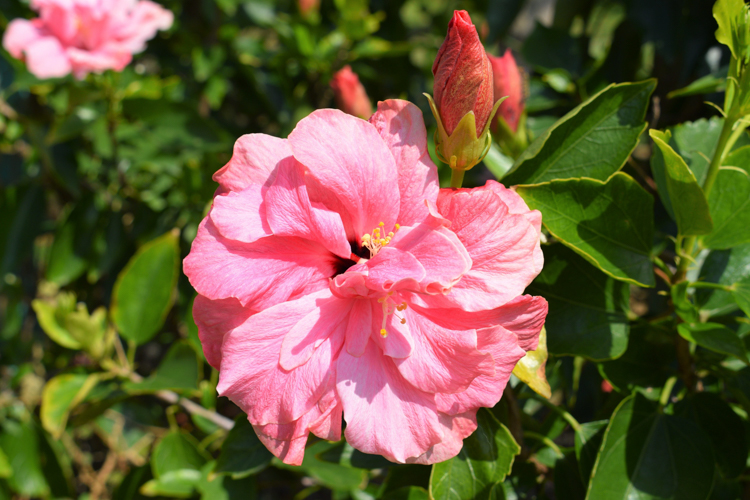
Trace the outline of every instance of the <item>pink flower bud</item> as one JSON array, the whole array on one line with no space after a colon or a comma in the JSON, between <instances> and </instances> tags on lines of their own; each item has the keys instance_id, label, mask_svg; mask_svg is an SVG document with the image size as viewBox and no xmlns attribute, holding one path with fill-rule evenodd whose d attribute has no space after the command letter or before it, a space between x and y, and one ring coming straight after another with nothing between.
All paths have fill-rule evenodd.
<instances>
[{"instance_id":1,"label":"pink flower bud","mask_svg":"<svg viewBox=\"0 0 750 500\"><path fill-rule=\"evenodd\" d=\"M358 77L352 70L348 65L335 73L330 83L335 95L337 106L342 110L347 113L367 120L372 114L372 105L363 86L360 82Z\"/></svg>"},{"instance_id":2,"label":"pink flower bud","mask_svg":"<svg viewBox=\"0 0 750 500\"><path fill-rule=\"evenodd\" d=\"M503 118L514 133L517 131L518 123L520 117L524 109L524 104L523 99L524 93L523 86L524 88L523 76L510 50L507 50L502 57L488 56L493 69L494 95L493 103L505 96L509 96L500 106L498 116Z\"/></svg>"},{"instance_id":3,"label":"pink flower bud","mask_svg":"<svg viewBox=\"0 0 750 500\"><path fill-rule=\"evenodd\" d=\"M610 382L605 379L605 380L602 381L601 386L601 390L606 393L610 393L613 391L613 387Z\"/></svg>"},{"instance_id":4,"label":"pink flower bud","mask_svg":"<svg viewBox=\"0 0 750 500\"><path fill-rule=\"evenodd\" d=\"M318 12L320 4L320 0L298 0L298 7L300 14L304 17L306 17L313 12Z\"/></svg>"},{"instance_id":5,"label":"pink flower bud","mask_svg":"<svg viewBox=\"0 0 750 500\"><path fill-rule=\"evenodd\" d=\"M466 11L454 11L454 15L448 26L448 32L445 40L440 48L432 68L434 79L434 99L444 127L448 135L451 135L460 121L468 112L474 111L477 137L481 134L491 114L494 102L492 84L492 67L478 36L476 29Z\"/></svg>"}]
</instances>

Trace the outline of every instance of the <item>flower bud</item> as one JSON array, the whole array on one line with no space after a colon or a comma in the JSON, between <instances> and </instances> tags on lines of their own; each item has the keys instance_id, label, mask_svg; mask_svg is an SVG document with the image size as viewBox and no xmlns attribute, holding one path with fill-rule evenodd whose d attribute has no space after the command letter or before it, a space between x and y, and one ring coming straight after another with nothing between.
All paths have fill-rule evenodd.
<instances>
[{"instance_id":1,"label":"flower bud","mask_svg":"<svg viewBox=\"0 0 750 500\"><path fill-rule=\"evenodd\" d=\"M372 114L372 106L370 101L363 86L360 82L358 77L348 65L343 68L334 74L330 84L334 92L337 105L340 109L347 113L363 119L368 119Z\"/></svg>"},{"instance_id":2,"label":"flower bud","mask_svg":"<svg viewBox=\"0 0 750 500\"><path fill-rule=\"evenodd\" d=\"M438 123L438 131L436 137L436 146L438 157L454 169L461 170L468 170L481 161L490 146L489 124L494 113L493 104L493 80L492 67L469 16L466 11L455 11L452 19L449 24L446 38L439 50L432 69L435 78L434 85L434 100L428 96L433 113Z\"/></svg>"},{"instance_id":3,"label":"flower bud","mask_svg":"<svg viewBox=\"0 0 750 500\"><path fill-rule=\"evenodd\" d=\"M510 50L506 50L505 54L501 57L488 56L492 66L493 71L494 99L495 101L507 95L507 99L503 101L499 108L495 121L503 120L515 134L517 130L519 121L524 109L524 84L522 72L517 65L513 56Z\"/></svg>"},{"instance_id":4,"label":"flower bud","mask_svg":"<svg viewBox=\"0 0 750 500\"><path fill-rule=\"evenodd\" d=\"M320 4L320 0L298 0L298 8L300 13L303 17L307 17L313 13L319 11Z\"/></svg>"}]
</instances>

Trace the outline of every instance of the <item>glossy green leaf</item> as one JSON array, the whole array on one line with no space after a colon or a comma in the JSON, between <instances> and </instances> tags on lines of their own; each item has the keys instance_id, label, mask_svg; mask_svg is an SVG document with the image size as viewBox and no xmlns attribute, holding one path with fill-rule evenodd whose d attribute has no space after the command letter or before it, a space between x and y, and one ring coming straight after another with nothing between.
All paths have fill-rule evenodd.
<instances>
[{"instance_id":1,"label":"glossy green leaf","mask_svg":"<svg viewBox=\"0 0 750 500\"><path fill-rule=\"evenodd\" d=\"M743 244L728 250L715 250L710 252L703 263L699 275L699 280L724 285L728 287L744 287L750 284L750 244ZM696 302L704 314L711 316L726 314L737 309L736 294L733 296L732 292L716 289L700 288L695 291Z\"/></svg>"},{"instance_id":2,"label":"glossy green leaf","mask_svg":"<svg viewBox=\"0 0 750 500\"><path fill-rule=\"evenodd\" d=\"M166 473L187 469L199 471L207 461L207 457L199 449L197 440L191 435L182 431L172 431L165 435L162 439L156 446L153 452L151 461L153 473L156 479L161 479Z\"/></svg>"},{"instance_id":3,"label":"glossy green leaf","mask_svg":"<svg viewBox=\"0 0 750 500\"><path fill-rule=\"evenodd\" d=\"M709 234L713 228L707 200L693 173L682 158L669 146L670 134L653 129L649 133L655 145L651 163L653 174L657 184L662 202L672 218L676 220L678 228L678 234L682 236Z\"/></svg>"},{"instance_id":4,"label":"glossy green leaf","mask_svg":"<svg viewBox=\"0 0 750 500\"><path fill-rule=\"evenodd\" d=\"M197 488L201 494L201 500L255 500L258 495L258 489L255 477L251 476L238 479L225 475L211 473L215 466L215 462L209 462L202 470L203 476L197 486Z\"/></svg>"},{"instance_id":5,"label":"glossy green leaf","mask_svg":"<svg viewBox=\"0 0 750 500\"><path fill-rule=\"evenodd\" d=\"M507 185L540 183L554 180L584 177L605 180L622 167L637 144L639 137L646 127L644 120L649 101L656 84L655 79L637 83L626 83L609 86L567 114L532 143L516 161L512 170L502 181Z\"/></svg>"},{"instance_id":6,"label":"glossy green leaf","mask_svg":"<svg viewBox=\"0 0 750 500\"><path fill-rule=\"evenodd\" d=\"M178 233L174 231L143 245L120 274L114 287L111 311L113 320L121 335L134 342L143 343L151 339L156 332L161 328L174 300L173 293L178 276L179 258Z\"/></svg>"},{"instance_id":7,"label":"glossy green leaf","mask_svg":"<svg viewBox=\"0 0 750 500\"><path fill-rule=\"evenodd\" d=\"M750 189L750 173L738 167L721 167L709 196L709 206L714 225L714 231L702 240L705 247L715 249L726 249L744 243L750 242Z\"/></svg>"},{"instance_id":8,"label":"glossy green leaf","mask_svg":"<svg viewBox=\"0 0 750 500\"><path fill-rule=\"evenodd\" d=\"M38 441L38 434L31 423L19 423L9 420L5 420L0 435L0 446L9 461L12 473L7 480L10 487L19 494L28 497L46 497L50 492L50 487L43 473Z\"/></svg>"},{"instance_id":9,"label":"glossy green leaf","mask_svg":"<svg viewBox=\"0 0 750 500\"><path fill-rule=\"evenodd\" d=\"M215 472L230 474L235 478L244 477L258 472L268 466L273 456L259 440L252 426L247 419L245 414L238 416L232 429L227 436L222 446L221 453L216 463Z\"/></svg>"},{"instance_id":10,"label":"glossy green leaf","mask_svg":"<svg viewBox=\"0 0 750 500\"><path fill-rule=\"evenodd\" d=\"M699 345L700 346L718 353L730 355L736 357L742 361L748 363L747 353L744 344L737 334L728 328L718 323L681 323L678 327L678 333L684 338Z\"/></svg>"},{"instance_id":11,"label":"glossy green leaf","mask_svg":"<svg viewBox=\"0 0 750 500\"><path fill-rule=\"evenodd\" d=\"M692 122L685 122L670 128L671 137L669 144L679 156L683 158L701 187L705 181L710 160L713 156L718 142L720 133L723 126L723 119L719 117L712 117L708 119L703 118Z\"/></svg>"},{"instance_id":12,"label":"glossy green leaf","mask_svg":"<svg viewBox=\"0 0 750 500\"><path fill-rule=\"evenodd\" d=\"M719 395L707 392L701 392L690 395L675 406L675 414L692 420L699 426L710 440L717 463L722 474L726 478L736 478L745 470L748 453L747 443L743 421Z\"/></svg>"},{"instance_id":13,"label":"glossy green leaf","mask_svg":"<svg viewBox=\"0 0 750 500\"><path fill-rule=\"evenodd\" d=\"M581 424L581 429L575 432L575 452L578 463L578 467L581 479L585 485L587 485L593 469L609 420L599 420Z\"/></svg>"},{"instance_id":14,"label":"glossy green leaf","mask_svg":"<svg viewBox=\"0 0 750 500\"><path fill-rule=\"evenodd\" d=\"M729 47L734 57L738 59L741 57L744 47L744 43L747 43L747 22L745 19L746 6L744 0L717 0L713 8L713 15L716 20L718 27L715 34L717 41Z\"/></svg>"},{"instance_id":15,"label":"glossy green leaf","mask_svg":"<svg viewBox=\"0 0 750 500\"><path fill-rule=\"evenodd\" d=\"M170 348L154 374L140 382L127 382L122 386L128 393L150 393L162 390L189 391L198 389L198 380L201 363L194 349L186 342L178 342Z\"/></svg>"},{"instance_id":16,"label":"glossy green leaf","mask_svg":"<svg viewBox=\"0 0 750 500\"><path fill-rule=\"evenodd\" d=\"M528 293L544 296L549 303L549 311L546 320L547 347L550 353L557 355L571 355L582 356L592 360L604 360L618 357L624 352L628 344L629 322L627 317L629 290L628 285L609 277L590 265L582 258L561 244L544 246L545 265L541 273L528 289Z\"/></svg>"},{"instance_id":17,"label":"glossy green leaf","mask_svg":"<svg viewBox=\"0 0 750 500\"><path fill-rule=\"evenodd\" d=\"M69 414L73 408L83 400L99 380L98 374L87 375L83 374L65 374L55 377L46 383L43 391L40 412L40 419L44 428L57 440L65 430Z\"/></svg>"},{"instance_id":18,"label":"glossy green leaf","mask_svg":"<svg viewBox=\"0 0 750 500\"><path fill-rule=\"evenodd\" d=\"M616 173L606 182L590 179L576 179L556 181L530 186L518 186L517 191L531 208L542 211L544 225L555 237L613 278L642 286L654 286L655 282L650 258L653 235L653 198L636 182L629 176L623 173Z\"/></svg>"},{"instance_id":19,"label":"glossy green leaf","mask_svg":"<svg viewBox=\"0 0 750 500\"><path fill-rule=\"evenodd\" d=\"M430 481L430 497L435 500L462 499L470 500L491 498L493 485L502 481L510 472L515 457L521 450L506 427L496 419L492 413L485 409L480 409L477 413L478 428L472 435L464 440L463 448L455 458L434 465Z\"/></svg>"},{"instance_id":20,"label":"glossy green leaf","mask_svg":"<svg viewBox=\"0 0 750 500\"><path fill-rule=\"evenodd\" d=\"M750 283L738 283L734 285L734 289L732 293L735 301L740 308L745 314L746 316L750 317Z\"/></svg>"},{"instance_id":21,"label":"glossy green leaf","mask_svg":"<svg viewBox=\"0 0 750 500\"><path fill-rule=\"evenodd\" d=\"M146 482L140 489L140 493L146 496L152 497L157 496L164 496L178 498L190 498L193 494L194 489L198 485L202 478L202 474L199 470L191 469L179 469L164 473L161 477Z\"/></svg>"},{"instance_id":22,"label":"glossy green leaf","mask_svg":"<svg viewBox=\"0 0 750 500\"><path fill-rule=\"evenodd\" d=\"M728 67L724 66L716 71L695 80L685 87L677 90L670 91L667 95L669 99L694 95L707 94L722 91L726 88L726 76Z\"/></svg>"},{"instance_id":23,"label":"glossy green leaf","mask_svg":"<svg viewBox=\"0 0 750 500\"><path fill-rule=\"evenodd\" d=\"M621 500L629 498L655 499L706 500L711 490L714 476L714 461L710 440L697 425L690 420L657 412L656 407L638 393L623 400L615 411L605 432L601 449L593 469L586 500Z\"/></svg>"},{"instance_id":24,"label":"glossy green leaf","mask_svg":"<svg viewBox=\"0 0 750 500\"><path fill-rule=\"evenodd\" d=\"M600 364L599 369L603 376L619 389L624 390L633 390L639 387L661 387L671 375L676 375L673 366L677 364L675 355L674 336L671 329L661 329L654 325L635 325L631 328L627 348L624 354L617 359Z\"/></svg>"},{"instance_id":25,"label":"glossy green leaf","mask_svg":"<svg viewBox=\"0 0 750 500\"><path fill-rule=\"evenodd\" d=\"M339 465L318 458L333 448L338 444L325 441L319 441L306 448L303 464L299 467L282 463L279 459L275 458L272 461L273 466L298 472L301 471L313 478L318 482L331 489L338 490L359 490L367 484L367 470Z\"/></svg>"}]
</instances>

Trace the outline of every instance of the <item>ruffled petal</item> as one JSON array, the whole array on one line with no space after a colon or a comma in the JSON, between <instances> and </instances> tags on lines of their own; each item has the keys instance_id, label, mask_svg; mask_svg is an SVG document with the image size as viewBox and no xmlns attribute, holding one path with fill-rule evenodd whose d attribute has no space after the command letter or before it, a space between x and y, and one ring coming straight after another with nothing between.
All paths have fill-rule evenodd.
<instances>
[{"instance_id":1,"label":"ruffled petal","mask_svg":"<svg viewBox=\"0 0 750 500\"><path fill-rule=\"evenodd\" d=\"M336 273L338 259L317 242L299 238L270 236L251 243L244 243L224 238L208 217L200 225L190 253L183 262L183 268L192 285L200 294L212 299L235 297L245 306L258 310L322 289L328 289L328 279Z\"/></svg>"},{"instance_id":2,"label":"ruffled petal","mask_svg":"<svg viewBox=\"0 0 750 500\"><path fill-rule=\"evenodd\" d=\"M460 452L463 446L463 439L471 435L477 428L476 411L471 411L461 415L450 416L443 413L439 413L439 420L444 429L443 441L434 445L423 454L418 457L407 460L407 463L412 463L428 465L441 462L454 457Z\"/></svg>"},{"instance_id":3,"label":"ruffled petal","mask_svg":"<svg viewBox=\"0 0 750 500\"><path fill-rule=\"evenodd\" d=\"M422 113L417 106L407 101L395 99L378 102L378 110L369 120L375 127L392 153L397 166L400 197L400 208L397 222L404 226L412 226L422 221L429 214L424 200L437 201L439 188L437 168L430 158L427 148L426 131Z\"/></svg>"},{"instance_id":4,"label":"ruffled petal","mask_svg":"<svg viewBox=\"0 0 750 500\"><path fill-rule=\"evenodd\" d=\"M386 227L392 227L397 221L400 200L398 188L398 174L393 156L373 125L365 121L346 114L338 110L324 109L314 112L299 122L288 139L295 158L308 168L309 174L319 182L316 192L318 196L324 196L321 187L340 203L341 208L332 207L328 199L316 200L323 202L329 209L347 212L351 218L352 231L358 237L371 232L382 221Z\"/></svg>"},{"instance_id":5,"label":"ruffled petal","mask_svg":"<svg viewBox=\"0 0 750 500\"><path fill-rule=\"evenodd\" d=\"M304 181L305 167L292 157L279 163L277 173L274 181L265 194L265 201L267 208L268 223L275 235L282 236L296 236L320 242L333 253L347 260L351 254L351 247L347 239L342 220L339 214L326 209L313 207L310 201Z\"/></svg>"},{"instance_id":6,"label":"ruffled petal","mask_svg":"<svg viewBox=\"0 0 750 500\"><path fill-rule=\"evenodd\" d=\"M258 184L252 184L240 191L231 191L224 195L215 196L209 216L221 235L229 239L247 243L251 243L259 239L273 234L267 220L266 213L266 205L263 200L263 187Z\"/></svg>"},{"instance_id":7,"label":"ruffled petal","mask_svg":"<svg viewBox=\"0 0 750 500\"><path fill-rule=\"evenodd\" d=\"M352 308L350 312L346 333L345 347L347 352L354 357L362 356L368 343L371 333L373 323L372 316L372 301L368 299L353 299Z\"/></svg>"},{"instance_id":8,"label":"ruffled petal","mask_svg":"<svg viewBox=\"0 0 750 500\"><path fill-rule=\"evenodd\" d=\"M317 301L330 298L330 291L326 290L296 300L280 304L252 316L244 323L228 333L224 338L220 378L217 388L220 395L228 397L247 413L251 423L255 425L292 423L308 412L326 393L331 377L335 377L335 361L343 342L343 333L336 329L314 349L312 355L306 363L290 371L282 369L278 360L284 338L301 320L317 307Z\"/></svg>"},{"instance_id":9,"label":"ruffled petal","mask_svg":"<svg viewBox=\"0 0 750 500\"><path fill-rule=\"evenodd\" d=\"M410 356L395 360L395 364L403 377L416 388L429 393L453 393L466 390L474 379L482 375L493 376L495 372L492 356L486 352L480 352L477 347L477 334L475 330L459 331L445 329L412 310L406 309L404 313L415 344Z\"/></svg>"},{"instance_id":10,"label":"ruffled petal","mask_svg":"<svg viewBox=\"0 0 750 500\"><path fill-rule=\"evenodd\" d=\"M361 357L354 357L343 351L337 360L337 392L342 402L347 426L345 432L346 439L355 448L365 453L382 455L391 461L403 463L408 459L422 455L431 447L442 440L444 431L438 419L433 396L415 389L401 377L391 358L384 356L374 344L370 343Z\"/></svg>"},{"instance_id":11,"label":"ruffled petal","mask_svg":"<svg viewBox=\"0 0 750 500\"><path fill-rule=\"evenodd\" d=\"M470 411L475 411L480 407L493 407L500 399L513 369L518 361L525 355L525 351L519 347L515 335L501 327L494 327L477 331L477 346L480 351L491 353L495 366L494 375L484 375L477 377L465 391L452 394L436 394L437 410L452 415L460 414Z\"/></svg>"},{"instance_id":12,"label":"ruffled petal","mask_svg":"<svg viewBox=\"0 0 750 500\"><path fill-rule=\"evenodd\" d=\"M111 36L117 39L124 49L132 53L136 53L145 49L145 42L155 36L157 31L169 29L174 21L172 12L149 0L140 0L135 5L129 16L120 20L114 28Z\"/></svg>"},{"instance_id":13,"label":"ruffled petal","mask_svg":"<svg viewBox=\"0 0 750 500\"><path fill-rule=\"evenodd\" d=\"M463 190L441 190L438 202L438 208L441 214L451 221L451 229L458 237L469 253L473 262L472 267L453 289L447 299L465 310L493 309L520 295L538 273L533 249L539 245L539 233L524 215L509 213L508 207L497 194L489 190Z\"/></svg>"},{"instance_id":14,"label":"ruffled petal","mask_svg":"<svg viewBox=\"0 0 750 500\"><path fill-rule=\"evenodd\" d=\"M205 357L211 366L219 370L221 366L221 348L224 335L244 322L254 311L241 305L237 299L233 298L213 300L198 294L193 302L193 317L198 329L199 336Z\"/></svg>"},{"instance_id":15,"label":"ruffled petal","mask_svg":"<svg viewBox=\"0 0 750 500\"><path fill-rule=\"evenodd\" d=\"M41 79L64 77L72 71L72 65L64 48L56 38L50 36L38 39L24 49L24 53L26 57L26 64L29 71L37 77Z\"/></svg>"},{"instance_id":16,"label":"ruffled petal","mask_svg":"<svg viewBox=\"0 0 750 500\"><path fill-rule=\"evenodd\" d=\"M385 247L375 257L367 262L368 274L365 281L370 290L385 291L397 290L403 287L420 283L425 279L426 273L425 269L419 261L410 253L394 247Z\"/></svg>"},{"instance_id":17,"label":"ruffled petal","mask_svg":"<svg viewBox=\"0 0 750 500\"><path fill-rule=\"evenodd\" d=\"M8 24L3 37L3 47L9 52L11 56L17 59L22 59L24 50L37 41L46 36L46 33L43 28L40 20L15 19Z\"/></svg>"},{"instance_id":18,"label":"ruffled petal","mask_svg":"<svg viewBox=\"0 0 750 500\"><path fill-rule=\"evenodd\" d=\"M219 192L240 191L251 184L263 185L272 182L272 175L278 163L292 154L286 139L282 139L263 134L248 134L242 136L235 142L232 157L228 163L213 175L213 180L220 185Z\"/></svg>"}]
</instances>

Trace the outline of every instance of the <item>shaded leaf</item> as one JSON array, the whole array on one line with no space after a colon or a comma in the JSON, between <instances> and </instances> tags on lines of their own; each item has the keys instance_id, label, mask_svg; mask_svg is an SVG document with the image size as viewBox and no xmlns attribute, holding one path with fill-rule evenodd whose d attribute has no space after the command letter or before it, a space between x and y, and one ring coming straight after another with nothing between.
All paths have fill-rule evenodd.
<instances>
[{"instance_id":1,"label":"shaded leaf","mask_svg":"<svg viewBox=\"0 0 750 500\"><path fill-rule=\"evenodd\" d=\"M194 349L187 342L178 342L170 348L154 374L140 382L126 382L122 388L131 393L149 393L164 390L189 391L197 389L200 366L200 361Z\"/></svg>"},{"instance_id":2,"label":"shaded leaf","mask_svg":"<svg viewBox=\"0 0 750 500\"><path fill-rule=\"evenodd\" d=\"M223 443L219 457L216 463L215 472L231 474L235 478L239 478L254 474L268 466L273 456L259 440L252 426L247 419L246 415L242 414L236 418L234 426Z\"/></svg>"},{"instance_id":3,"label":"shaded leaf","mask_svg":"<svg viewBox=\"0 0 750 500\"><path fill-rule=\"evenodd\" d=\"M597 457L598 452L601 446L606 428L609 422L608 420L600 420L582 424L580 429L575 434L575 452L578 463L580 477L582 482L587 485Z\"/></svg>"},{"instance_id":4,"label":"shaded leaf","mask_svg":"<svg viewBox=\"0 0 750 500\"><path fill-rule=\"evenodd\" d=\"M709 234L713 228L707 200L693 173L682 158L669 146L670 134L652 129L649 133L655 145L651 165L655 181L656 180L662 202L672 218L677 222L679 236Z\"/></svg>"},{"instance_id":5,"label":"shaded leaf","mask_svg":"<svg viewBox=\"0 0 750 500\"><path fill-rule=\"evenodd\" d=\"M623 173L616 173L606 182L590 179L575 179L555 181L531 186L518 186L517 191L532 209L539 209L543 215L543 224L557 238L607 274L616 279L643 286L654 286L655 282L650 258L653 235L653 198L636 182L629 176Z\"/></svg>"},{"instance_id":6,"label":"shaded leaf","mask_svg":"<svg viewBox=\"0 0 750 500\"><path fill-rule=\"evenodd\" d=\"M173 293L178 275L179 257L178 234L175 230L142 246L118 277L113 293L111 310L112 318L120 333L127 339L140 343L150 340L161 327L174 300Z\"/></svg>"},{"instance_id":7,"label":"shaded leaf","mask_svg":"<svg viewBox=\"0 0 750 500\"><path fill-rule=\"evenodd\" d=\"M207 461L207 457L199 450L197 440L191 435L182 431L172 431L165 435L162 439L156 446L153 452L151 463L154 476L156 479L160 479L168 473L188 469L199 471Z\"/></svg>"},{"instance_id":8,"label":"shaded leaf","mask_svg":"<svg viewBox=\"0 0 750 500\"><path fill-rule=\"evenodd\" d=\"M714 222L714 231L703 239L703 245L708 248L717 249L726 249L744 243L750 242L750 180L750 173L738 167L721 167L708 199L711 216Z\"/></svg>"},{"instance_id":9,"label":"shaded leaf","mask_svg":"<svg viewBox=\"0 0 750 500\"><path fill-rule=\"evenodd\" d=\"M750 244L743 244L727 250L717 250L711 251L702 264L699 275L699 280L724 285L728 287L734 287L750 285ZM700 288L695 291L696 302L702 312L712 316L729 313L737 309L736 297L731 292L717 289Z\"/></svg>"},{"instance_id":10,"label":"shaded leaf","mask_svg":"<svg viewBox=\"0 0 750 500\"><path fill-rule=\"evenodd\" d=\"M456 457L441 463L434 464L430 481L430 497L437 500L461 498L469 500L474 499L486 499L498 494L498 490L493 492L494 484L502 481L510 472L515 457L521 450L506 427L496 419L492 413L485 409L480 409L477 413L478 428L473 434L464 440L463 448Z\"/></svg>"},{"instance_id":11,"label":"shaded leaf","mask_svg":"<svg viewBox=\"0 0 750 500\"><path fill-rule=\"evenodd\" d=\"M710 441L700 428L690 420L657 412L656 407L641 395L637 393L623 400L615 411L605 432L603 443L593 470L587 496L587 500L609 500L631 498L705 500L711 491L714 475L714 462Z\"/></svg>"},{"instance_id":12,"label":"shaded leaf","mask_svg":"<svg viewBox=\"0 0 750 500\"><path fill-rule=\"evenodd\" d=\"M513 169L502 181L507 185L540 183L554 180L584 177L605 181L622 167L637 144L640 135L646 127L644 120L650 97L656 85L655 79L642 82L611 85L574 109L563 117L530 145L515 162Z\"/></svg>"},{"instance_id":13,"label":"shaded leaf","mask_svg":"<svg viewBox=\"0 0 750 500\"><path fill-rule=\"evenodd\" d=\"M603 376L617 388L623 390L632 390L638 387L661 387L674 372L672 365L676 363L673 335L671 331L663 331L652 325L636 325L631 328L627 348L624 354L617 359L600 364L599 369Z\"/></svg>"},{"instance_id":14,"label":"shaded leaf","mask_svg":"<svg viewBox=\"0 0 750 500\"><path fill-rule=\"evenodd\" d=\"M728 328L718 323L682 323L678 325L678 332L682 337L707 349L723 354L732 355L748 364L747 354L744 344L737 334Z\"/></svg>"}]
</instances>

